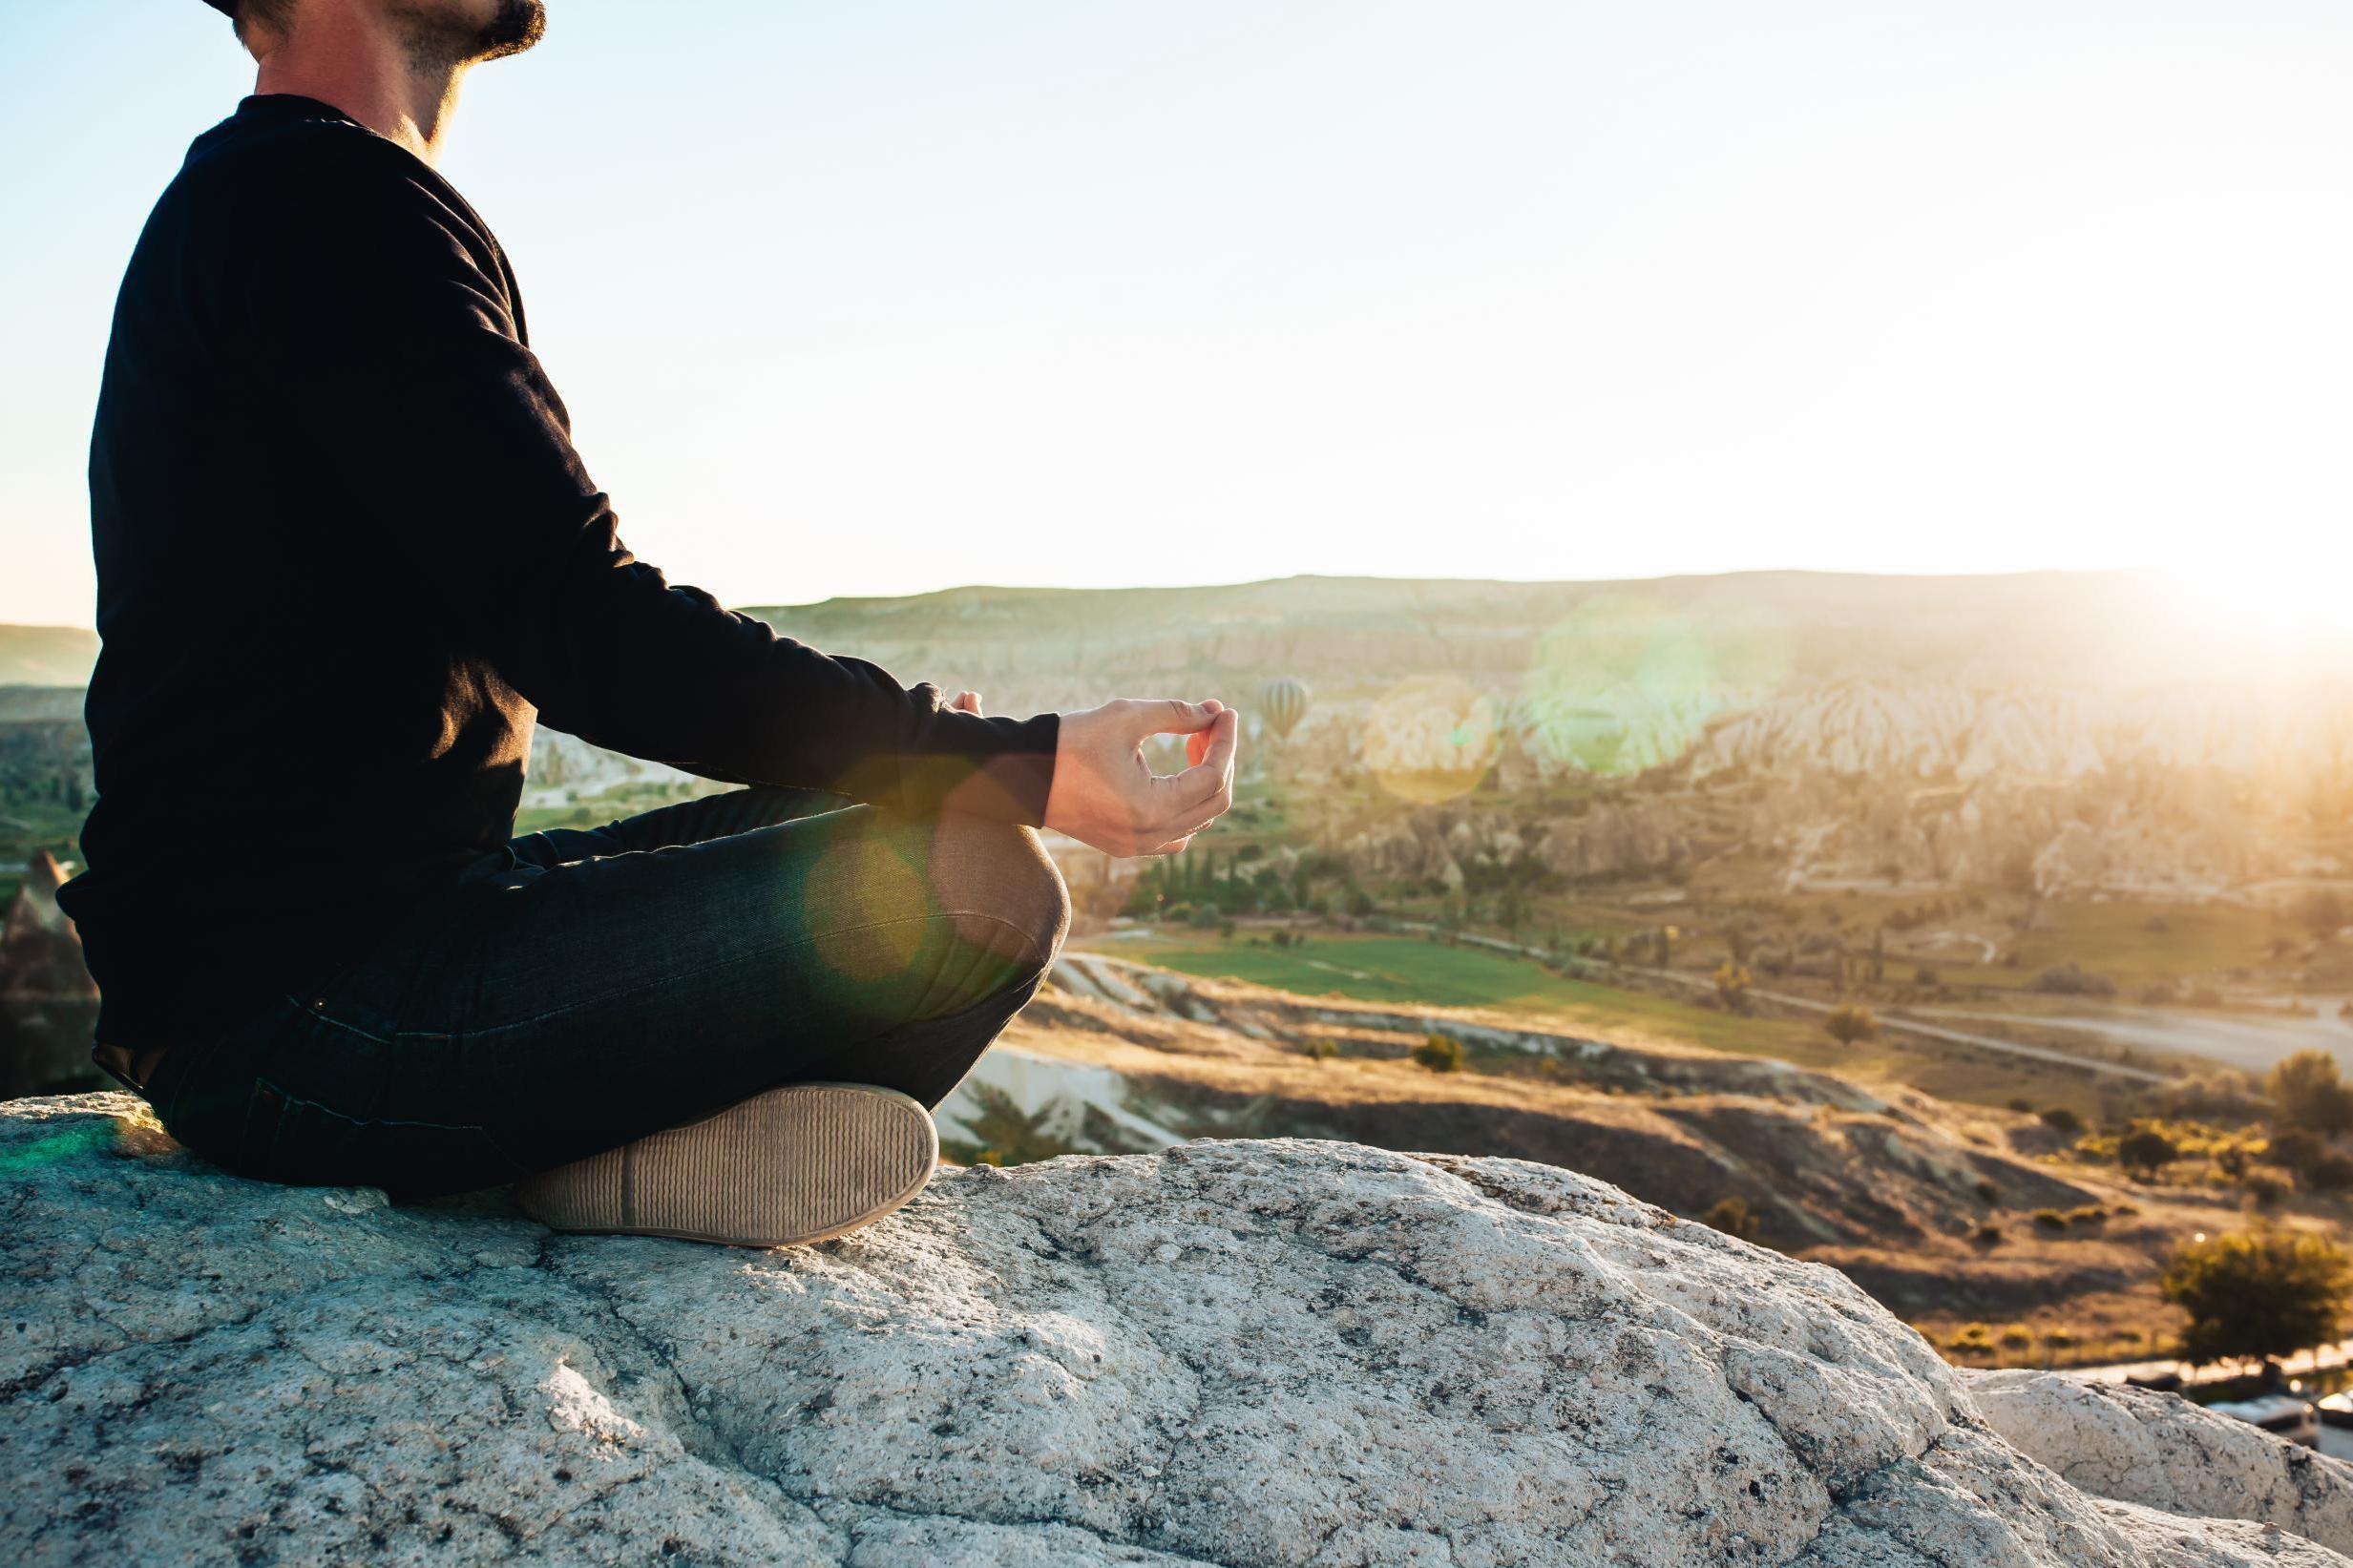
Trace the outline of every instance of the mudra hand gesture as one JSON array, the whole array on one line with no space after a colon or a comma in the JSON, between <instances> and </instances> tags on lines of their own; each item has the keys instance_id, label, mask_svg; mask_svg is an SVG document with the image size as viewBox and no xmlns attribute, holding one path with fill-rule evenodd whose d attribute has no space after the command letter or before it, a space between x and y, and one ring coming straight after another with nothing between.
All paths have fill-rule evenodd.
<instances>
[{"instance_id":1,"label":"mudra hand gesture","mask_svg":"<svg viewBox=\"0 0 2353 1568\"><path fill-rule=\"evenodd\" d=\"M1046 807L1045 826L1116 857L1170 854L1184 849L1192 836L1230 806L1240 716L1215 699L1193 702L1175 700L1122 698L1090 709L1062 712L1053 780ZM1153 775L1143 754L1143 742L1162 733L1186 735L1188 767L1171 775ZM961 691L950 705L978 715L981 700L976 692Z\"/></svg>"}]
</instances>

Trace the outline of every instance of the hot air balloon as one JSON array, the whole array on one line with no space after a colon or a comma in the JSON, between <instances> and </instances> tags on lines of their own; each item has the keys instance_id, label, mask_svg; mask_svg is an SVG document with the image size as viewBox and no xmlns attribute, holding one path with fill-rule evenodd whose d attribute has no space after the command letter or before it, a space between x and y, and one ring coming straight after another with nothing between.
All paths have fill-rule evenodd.
<instances>
[{"instance_id":1,"label":"hot air balloon","mask_svg":"<svg viewBox=\"0 0 2353 1568\"><path fill-rule=\"evenodd\" d=\"M1258 704L1263 722L1280 739L1286 740L1307 712L1312 700L1312 695L1308 687L1295 678L1284 677L1268 680L1259 690Z\"/></svg>"}]
</instances>

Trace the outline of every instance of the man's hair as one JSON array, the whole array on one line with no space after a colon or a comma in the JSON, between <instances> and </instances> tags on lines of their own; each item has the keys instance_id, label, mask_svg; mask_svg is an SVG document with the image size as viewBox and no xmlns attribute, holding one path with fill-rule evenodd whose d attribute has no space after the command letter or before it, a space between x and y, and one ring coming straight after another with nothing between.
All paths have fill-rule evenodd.
<instances>
[{"instance_id":1,"label":"man's hair","mask_svg":"<svg viewBox=\"0 0 2353 1568\"><path fill-rule=\"evenodd\" d=\"M239 40L250 46L253 40L251 29L257 22L282 37L287 32L298 0L235 0L233 25Z\"/></svg>"}]
</instances>

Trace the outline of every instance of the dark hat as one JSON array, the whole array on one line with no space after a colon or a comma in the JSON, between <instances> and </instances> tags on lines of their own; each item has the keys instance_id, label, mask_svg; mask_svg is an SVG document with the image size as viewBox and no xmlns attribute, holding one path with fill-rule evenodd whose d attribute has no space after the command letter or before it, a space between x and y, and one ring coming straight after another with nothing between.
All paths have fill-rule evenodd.
<instances>
[{"instance_id":1,"label":"dark hat","mask_svg":"<svg viewBox=\"0 0 2353 1568\"><path fill-rule=\"evenodd\" d=\"M234 18L237 0L206 0L206 3L221 12Z\"/></svg>"}]
</instances>

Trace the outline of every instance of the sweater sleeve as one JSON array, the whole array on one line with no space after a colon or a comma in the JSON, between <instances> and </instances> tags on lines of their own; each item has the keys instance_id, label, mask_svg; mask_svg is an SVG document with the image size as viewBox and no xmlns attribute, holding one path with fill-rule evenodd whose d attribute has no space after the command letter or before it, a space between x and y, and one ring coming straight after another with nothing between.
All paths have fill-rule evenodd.
<instances>
[{"instance_id":1,"label":"sweater sleeve","mask_svg":"<svg viewBox=\"0 0 2353 1568\"><path fill-rule=\"evenodd\" d=\"M987 720L950 709L931 683L906 688L872 662L821 653L665 576L627 550L608 497L596 489L571 441L567 412L523 335L495 242L406 150L363 132L340 130L331 164L298 180L257 220L238 339L250 346L250 372L313 391L292 401L299 429L256 433L260 442L299 444L299 470L321 487L321 527L364 529L380 538L384 568L460 645L475 650L553 726L605 747L731 782L820 787L915 814L950 808L1033 826L1042 824L1060 724L1056 715Z\"/></svg>"}]
</instances>

